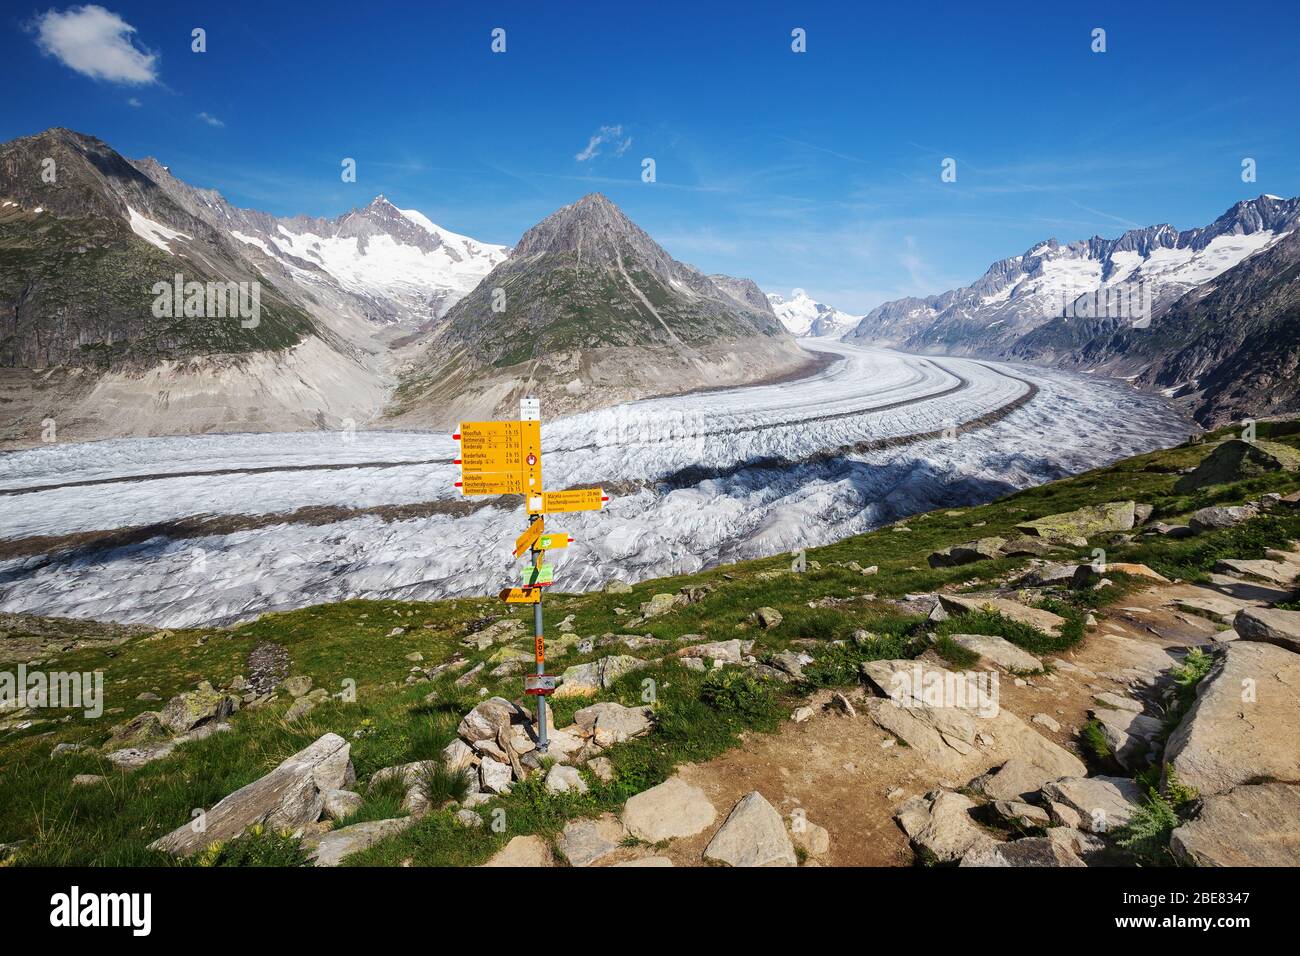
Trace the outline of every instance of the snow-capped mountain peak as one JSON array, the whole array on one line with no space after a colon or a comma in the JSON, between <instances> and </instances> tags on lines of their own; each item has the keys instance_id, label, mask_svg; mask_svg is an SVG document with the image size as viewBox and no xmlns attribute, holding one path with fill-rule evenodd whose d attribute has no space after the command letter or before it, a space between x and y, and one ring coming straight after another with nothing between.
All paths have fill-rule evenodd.
<instances>
[{"instance_id":1,"label":"snow-capped mountain peak","mask_svg":"<svg viewBox=\"0 0 1300 956\"><path fill-rule=\"evenodd\" d=\"M416 209L400 209L381 193L368 204L333 219L299 217L273 220L273 228L234 229L231 236L280 260L300 277L310 280L316 269L325 273L348 292L372 302L371 316L413 327L439 319L510 253L508 247L484 243L440 227Z\"/></svg>"},{"instance_id":2,"label":"snow-capped mountain peak","mask_svg":"<svg viewBox=\"0 0 1300 956\"><path fill-rule=\"evenodd\" d=\"M790 333L801 336L839 336L859 322L863 316L854 316L815 300L802 289L797 288L792 290L790 299L776 293L767 293L767 298L777 316Z\"/></svg>"},{"instance_id":3,"label":"snow-capped mountain peak","mask_svg":"<svg viewBox=\"0 0 1300 956\"><path fill-rule=\"evenodd\" d=\"M1300 200L1263 196L1237 202L1209 225L1180 231L1166 223L1128 230L1112 240L1097 236L1063 245L1053 238L1036 244L1023 254L997 261L972 285L921 299L902 299L876 307L848 337L916 350L968 354L998 354L1018 338L1061 316L1087 314L1089 303L1103 296L1137 302L1157 316L1186 292L1211 280L1282 239L1300 224Z\"/></svg>"}]
</instances>

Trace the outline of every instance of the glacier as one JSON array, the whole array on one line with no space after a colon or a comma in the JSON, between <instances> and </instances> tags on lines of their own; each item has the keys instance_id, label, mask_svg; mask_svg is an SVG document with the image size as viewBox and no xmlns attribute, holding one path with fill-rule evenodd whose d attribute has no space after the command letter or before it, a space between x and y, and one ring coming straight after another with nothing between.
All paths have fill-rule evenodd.
<instances>
[{"instance_id":1,"label":"glacier","mask_svg":"<svg viewBox=\"0 0 1300 956\"><path fill-rule=\"evenodd\" d=\"M543 421L543 477L548 488L603 485L612 498L603 511L550 517L547 530L568 532L576 543L555 555L556 590L584 592L615 578L631 582L829 543L928 509L974 504L1183 439L1191 429L1168 404L1117 381L966 358L925 357L817 338L800 343L836 359L813 375L796 381L646 400L550 421ZM0 562L0 610L176 627L237 622L265 612L357 597L415 599L489 594L518 581L512 547L526 520L518 498L461 500L452 435L382 430L127 439L45 446L0 456L0 540L21 554ZM104 547L65 536L130 530L129 542ZM218 532L203 533L204 520L224 524Z\"/></svg>"}]
</instances>

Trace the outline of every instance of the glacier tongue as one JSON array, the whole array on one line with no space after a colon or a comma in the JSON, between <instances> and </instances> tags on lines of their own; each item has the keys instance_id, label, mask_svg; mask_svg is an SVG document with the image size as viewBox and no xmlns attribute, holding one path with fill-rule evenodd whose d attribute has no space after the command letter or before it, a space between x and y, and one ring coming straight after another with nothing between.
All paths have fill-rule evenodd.
<instances>
[{"instance_id":1,"label":"glacier tongue","mask_svg":"<svg viewBox=\"0 0 1300 956\"><path fill-rule=\"evenodd\" d=\"M821 340L807 344L841 358L815 376L795 382L643 401L546 423L543 435L546 484L552 489L600 482L614 493L604 512L557 516L551 523L577 540L556 558L557 588L585 591L616 577L632 581L824 544L922 510L982 501L1177 440L1187 428L1166 404L1114 383L1058 373L959 359L924 358ZM0 458L0 490L9 492L0 521L0 541L164 524L157 537L122 547L16 558L0 563L0 610L180 626L231 621L263 612L355 597L431 598L488 593L515 581L518 567L509 550L524 521L520 508L490 501L466 510L455 493L454 443L448 435L375 432L133 439L35 449ZM198 515L248 519L238 530L187 537L168 535L165 523ZM295 510L320 505L337 508L336 519L312 524ZM429 504L416 518L364 510Z\"/></svg>"}]
</instances>

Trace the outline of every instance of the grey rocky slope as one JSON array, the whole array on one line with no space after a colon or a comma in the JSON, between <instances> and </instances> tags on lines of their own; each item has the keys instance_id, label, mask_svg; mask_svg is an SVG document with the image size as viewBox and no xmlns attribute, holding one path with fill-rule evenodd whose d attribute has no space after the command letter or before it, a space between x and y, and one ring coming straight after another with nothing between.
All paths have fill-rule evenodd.
<instances>
[{"instance_id":1,"label":"grey rocky slope","mask_svg":"<svg viewBox=\"0 0 1300 956\"><path fill-rule=\"evenodd\" d=\"M232 206L216 192L187 185L156 159L128 160L96 138L58 127L0 145L0 314L7 316L0 328L0 445L20 446L40 441L52 421L60 439L224 431L252 431L336 427L376 420L394 383L392 345L435 321L508 251L443 230L412 210L399 210L383 197L332 220L276 216ZM155 315L155 283L171 283L179 272L185 282L256 283L260 294L258 318Z\"/></svg>"},{"instance_id":2,"label":"grey rocky slope","mask_svg":"<svg viewBox=\"0 0 1300 956\"><path fill-rule=\"evenodd\" d=\"M551 215L524 234L510 256L450 311L403 378L392 413L402 421L449 425L462 418L508 414L524 391L542 395L553 415L690 389L741 384L796 371L808 361L768 308L763 308L744 280L722 279L722 285L692 267L676 261L602 194L591 194Z\"/></svg>"}]
</instances>

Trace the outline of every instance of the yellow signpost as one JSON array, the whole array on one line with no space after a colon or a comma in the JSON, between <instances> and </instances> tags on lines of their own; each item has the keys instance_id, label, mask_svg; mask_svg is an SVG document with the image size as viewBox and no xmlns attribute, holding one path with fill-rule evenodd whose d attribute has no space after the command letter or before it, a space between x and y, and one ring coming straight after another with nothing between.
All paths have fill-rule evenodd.
<instances>
[{"instance_id":1,"label":"yellow signpost","mask_svg":"<svg viewBox=\"0 0 1300 956\"><path fill-rule=\"evenodd\" d=\"M523 494L540 491L542 487L540 425L539 421L490 421L486 422L463 422L456 438L461 442L461 455L454 461L461 466L462 478L458 485L466 495Z\"/></svg>"},{"instance_id":2,"label":"yellow signpost","mask_svg":"<svg viewBox=\"0 0 1300 956\"><path fill-rule=\"evenodd\" d=\"M553 581L552 565L542 563L546 551L567 548L573 539L562 533L544 534L544 513L600 510L608 499L601 488L545 492L542 483L540 427L540 402L533 397L521 400L520 421L462 422L454 438L460 442L461 452L455 463L461 466L461 479L455 483L464 495L523 495L529 524L527 530L516 539L514 553L516 559L531 551L530 566L523 571L523 587L509 587L501 591L499 597L508 604L533 604L534 614L536 673L525 678L525 693L537 696L537 750L544 755L548 751L545 697L556 690L557 678L546 674L541 600L542 588Z\"/></svg>"},{"instance_id":3,"label":"yellow signpost","mask_svg":"<svg viewBox=\"0 0 1300 956\"><path fill-rule=\"evenodd\" d=\"M498 596L508 604L518 603L535 604L541 603L541 589L536 587L515 587L503 589Z\"/></svg>"},{"instance_id":4,"label":"yellow signpost","mask_svg":"<svg viewBox=\"0 0 1300 956\"><path fill-rule=\"evenodd\" d=\"M600 488L576 489L527 495L527 502L530 512L544 514L596 510L600 510L608 499L601 487Z\"/></svg>"},{"instance_id":5,"label":"yellow signpost","mask_svg":"<svg viewBox=\"0 0 1300 956\"><path fill-rule=\"evenodd\" d=\"M542 536L544 529L544 521L539 516L536 520L532 521L528 529L517 538L514 553L515 558L520 557L534 545Z\"/></svg>"}]
</instances>

